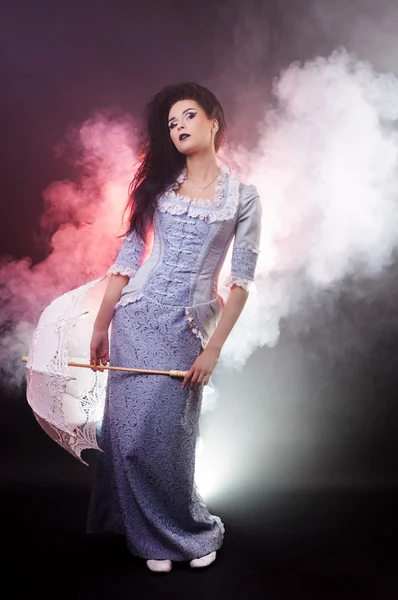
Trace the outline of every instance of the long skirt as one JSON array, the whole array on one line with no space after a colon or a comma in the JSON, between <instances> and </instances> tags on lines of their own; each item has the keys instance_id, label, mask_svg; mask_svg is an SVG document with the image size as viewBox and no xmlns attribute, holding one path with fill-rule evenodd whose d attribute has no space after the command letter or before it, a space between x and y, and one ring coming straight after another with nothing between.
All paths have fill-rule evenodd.
<instances>
[{"instance_id":1,"label":"long skirt","mask_svg":"<svg viewBox=\"0 0 398 600\"><path fill-rule=\"evenodd\" d=\"M106 404L98 446L104 451L98 454L95 466L87 523L87 532L112 532L124 534L130 553L143 558L183 561L203 556L221 547L225 530L220 519L209 513L195 485L195 453L203 386L191 391L188 386L182 390L181 379L163 375L134 374L109 371ZM113 318L110 343L110 363L115 366L162 370L188 370L201 352L200 340L193 334L187 321L184 308L161 305L143 296L138 301L117 308Z\"/></svg>"}]
</instances>

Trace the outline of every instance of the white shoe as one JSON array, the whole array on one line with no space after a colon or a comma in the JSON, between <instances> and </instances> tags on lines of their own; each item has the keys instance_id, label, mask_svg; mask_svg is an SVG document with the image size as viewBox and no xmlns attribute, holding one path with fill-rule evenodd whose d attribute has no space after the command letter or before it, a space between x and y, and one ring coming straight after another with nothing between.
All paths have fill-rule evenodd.
<instances>
[{"instance_id":1,"label":"white shoe","mask_svg":"<svg viewBox=\"0 0 398 600\"><path fill-rule=\"evenodd\" d=\"M151 571L156 572L167 572L171 571L172 567L172 562L169 560L147 560L146 562L147 566Z\"/></svg>"},{"instance_id":2,"label":"white shoe","mask_svg":"<svg viewBox=\"0 0 398 600\"><path fill-rule=\"evenodd\" d=\"M189 565L193 568L199 568L206 567L215 561L216 557L216 551L214 551L209 554L199 558L191 560Z\"/></svg>"}]
</instances>

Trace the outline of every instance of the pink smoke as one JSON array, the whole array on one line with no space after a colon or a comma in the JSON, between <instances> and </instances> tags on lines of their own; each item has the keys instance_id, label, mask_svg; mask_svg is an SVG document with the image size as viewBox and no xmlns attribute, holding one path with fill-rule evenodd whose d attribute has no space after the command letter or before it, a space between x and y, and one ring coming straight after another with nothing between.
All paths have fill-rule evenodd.
<instances>
[{"instance_id":1,"label":"pink smoke","mask_svg":"<svg viewBox=\"0 0 398 600\"><path fill-rule=\"evenodd\" d=\"M114 117L101 113L97 113L81 126L70 130L64 143L56 150L70 157L81 170L82 175L78 183L66 180L53 182L44 191L45 210L40 220L40 228L43 234L53 231L51 238L52 253L42 262L33 266L29 256L15 262L8 257L2 261L0 268L0 284L3 290L3 302L0 308L0 320L3 325L0 343L0 363L5 374L2 381L10 387L19 386L24 383L26 368L20 357L28 353L30 340L41 312L53 299L67 291L103 275L114 258L121 243L117 236L124 233L122 218L128 195L128 186L132 178L135 160L134 149L136 142L133 123L129 117Z\"/></svg>"}]
</instances>

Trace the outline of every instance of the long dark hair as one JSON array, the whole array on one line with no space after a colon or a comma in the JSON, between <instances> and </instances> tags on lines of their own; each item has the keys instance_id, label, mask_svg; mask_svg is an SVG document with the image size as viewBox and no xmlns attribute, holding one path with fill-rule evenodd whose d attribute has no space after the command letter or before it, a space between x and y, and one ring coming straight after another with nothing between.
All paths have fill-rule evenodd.
<instances>
[{"instance_id":1,"label":"long dark hair","mask_svg":"<svg viewBox=\"0 0 398 600\"><path fill-rule=\"evenodd\" d=\"M185 165L186 157L177 150L170 137L168 122L169 111L176 102L187 99L196 101L203 109L209 119L217 119L219 128L215 136L215 147L216 153L224 142L226 137L226 125L223 110L220 103L212 92L203 86L190 82L167 86L157 93L147 105L144 114L145 130L139 153L138 167L129 188L129 199L125 209L130 211L128 233L134 230L145 240L148 230L152 223L158 199L161 195L175 180Z\"/></svg>"}]
</instances>

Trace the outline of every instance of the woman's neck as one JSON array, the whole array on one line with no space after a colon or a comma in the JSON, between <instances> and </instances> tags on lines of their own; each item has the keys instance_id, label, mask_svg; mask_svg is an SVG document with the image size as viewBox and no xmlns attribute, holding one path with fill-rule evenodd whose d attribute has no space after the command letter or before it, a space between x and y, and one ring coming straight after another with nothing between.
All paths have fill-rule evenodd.
<instances>
[{"instance_id":1,"label":"woman's neck","mask_svg":"<svg viewBox=\"0 0 398 600\"><path fill-rule=\"evenodd\" d=\"M187 175L188 179L197 185L204 185L209 182L212 178L216 176L219 170L215 154L209 154L205 156L202 155L188 156L186 161Z\"/></svg>"}]
</instances>

